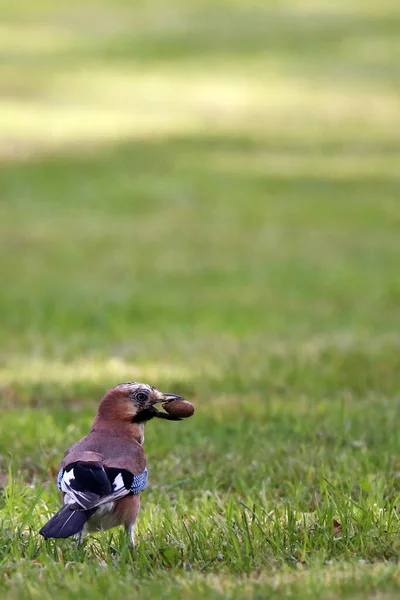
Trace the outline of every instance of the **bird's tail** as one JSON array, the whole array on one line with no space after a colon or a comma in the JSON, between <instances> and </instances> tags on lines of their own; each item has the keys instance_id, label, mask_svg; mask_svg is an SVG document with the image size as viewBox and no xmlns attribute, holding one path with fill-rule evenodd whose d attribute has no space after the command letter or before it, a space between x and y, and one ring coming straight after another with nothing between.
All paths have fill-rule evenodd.
<instances>
[{"instance_id":1,"label":"bird's tail","mask_svg":"<svg viewBox=\"0 0 400 600\"><path fill-rule=\"evenodd\" d=\"M67 538L81 532L85 524L93 511L87 510L74 510L73 506L69 505L65 505L45 524L39 532L45 539L52 538Z\"/></svg>"}]
</instances>

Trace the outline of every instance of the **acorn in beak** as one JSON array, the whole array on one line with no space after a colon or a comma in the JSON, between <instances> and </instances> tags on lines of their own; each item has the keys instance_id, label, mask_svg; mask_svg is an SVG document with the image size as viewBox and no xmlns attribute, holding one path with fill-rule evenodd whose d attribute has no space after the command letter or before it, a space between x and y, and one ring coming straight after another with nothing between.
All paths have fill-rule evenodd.
<instances>
[{"instance_id":1,"label":"acorn in beak","mask_svg":"<svg viewBox=\"0 0 400 600\"><path fill-rule=\"evenodd\" d=\"M184 418L188 418L194 414L194 408L193 404L187 401L181 396L174 394L163 394L163 398L154 402L156 403L161 402L165 412L161 412L154 407L152 407L156 414L154 416L164 419L176 421L180 421Z\"/></svg>"}]
</instances>

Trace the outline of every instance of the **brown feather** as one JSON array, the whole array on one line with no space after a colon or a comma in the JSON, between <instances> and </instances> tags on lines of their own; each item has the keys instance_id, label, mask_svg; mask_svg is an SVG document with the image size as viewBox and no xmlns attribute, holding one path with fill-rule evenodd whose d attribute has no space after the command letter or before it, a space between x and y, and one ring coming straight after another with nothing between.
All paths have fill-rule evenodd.
<instances>
[{"instance_id":1,"label":"brown feather","mask_svg":"<svg viewBox=\"0 0 400 600\"><path fill-rule=\"evenodd\" d=\"M140 494L136 494L132 495L126 496L115 503L114 509L112 511L119 523L127 527L135 523L140 507Z\"/></svg>"},{"instance_id":2,"label":"brown feather","mask_svg":"<svg viewBox=\"0 0 400 600\"><path fill-rule=\"evenodd\" d=\"M62 468L74 462L80 461L99 462L106 467L114 467L128 470L131 474L140 474L144 469L146 465L145 455L142 447L137 441L123 436L115 435L115 431L109 431L105 430L100 433L99 431L92 431L68 449L61 464Z\"/></svg>"},{"instance_id":3,"label":"brown feather","mask_svg":"<svg viewBox=\"0 0 400 600\"><path fill-rule=\"evenodd\" d=\"M131 422L137 413L137 407L136 407L127 393L123 388L116 387L110 390L106 393L99 406L98 413L98 417L107 421L116 423Z\"/></svg>"}]
</instances>

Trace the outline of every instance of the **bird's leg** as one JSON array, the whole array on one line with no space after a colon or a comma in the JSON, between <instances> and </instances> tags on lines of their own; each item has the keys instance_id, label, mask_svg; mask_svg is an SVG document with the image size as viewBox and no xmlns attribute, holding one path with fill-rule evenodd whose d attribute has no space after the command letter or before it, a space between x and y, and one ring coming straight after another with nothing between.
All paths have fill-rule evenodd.
<instances>
[{"instance_id":1,"label":"bird's leg","mask_svg":"<svg viewBox=\"0 0 400 600\"><path fill-rule=\"evenodd\" d=\"M129 536L129 541L131 548L134 548L135 544L135 524L133 523L126 527L126 531Z\"/></svg>"},{"instance_id":2,"label":"bird's leg","mask_svg":"<svg viewBox=\"0 0 400 600\"><path fill-rule=\"evenodd\" d=\"M126 526L126 531L129 536L129 544L128 546L129 552L133 561L137 560L136 559L135 552L135 525L136 524L132 523L131 524Z\"/></svg>"},{"instance_id":3,"label":"bird's leg","mask_svg":"<svg viewBox=\"0 0 400 600\"><path fill-rule=\"evenodd\" d=\"M79 546L82 544L83 540L83 530L73 536L75 537L76 545Z\"/></svg>"}]
</instances>

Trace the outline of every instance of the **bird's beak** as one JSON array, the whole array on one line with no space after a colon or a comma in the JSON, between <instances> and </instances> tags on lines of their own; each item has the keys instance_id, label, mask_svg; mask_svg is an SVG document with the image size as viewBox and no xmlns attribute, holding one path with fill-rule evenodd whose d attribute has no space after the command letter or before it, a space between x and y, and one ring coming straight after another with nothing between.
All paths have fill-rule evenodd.
<instances>
[{"instance_id":1,"label":"bird's beak","mask_svg":"<svg viewBox=\"0 0 400 600\"><path fill-rule=\"evenodd\" d=\"M184 400L184 398L178 395L166 393L167 394L161 394L159 395L161 396L154 400L152 400L152 405L159 403L166 403L170 402L174 400L180 400L180 401Z\"/></svg>"},{"instance_id":2,"label":"bird's beak","mask_svg":"<svg viewBox=\"0 0 400 600\"><path fill-rule=\"evenodd\" d=\"M167 394L163 394L164 398L163 402L169 402L175 400L183 401L184 399L184 398L178 395L166 393Z\"/></svg>"}]
</instances>

